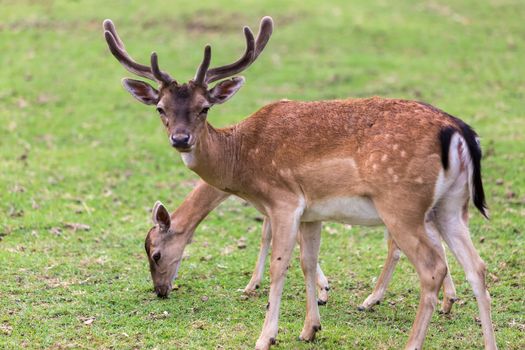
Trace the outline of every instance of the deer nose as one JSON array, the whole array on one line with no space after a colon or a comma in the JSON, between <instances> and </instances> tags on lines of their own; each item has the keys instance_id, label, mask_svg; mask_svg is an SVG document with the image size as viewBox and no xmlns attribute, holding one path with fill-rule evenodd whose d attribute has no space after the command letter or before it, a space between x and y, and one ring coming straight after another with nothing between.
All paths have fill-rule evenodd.
<instances>
[{"instance_id":1,"label":"deer nose","mask_svg":"<svg viewBox=\"0 0 525 350\"><path fill-rule=\"evenodd\" d=\"M171 134L170 139L171 145L176 148L188 148L189 146L190 136L189 134L181 133Z\"/></svg>"},{"instance_id":2,"label":"deer nose","mask_svg":"<svg viewBox=\"0 0 525 350\"><path fill-rule=\"evenodd\" d=\"M155 286L155 292L159 298L167 298L169 294L172 289L171 285L164 285L160 286Z\"/></svg>"}]
</instances>

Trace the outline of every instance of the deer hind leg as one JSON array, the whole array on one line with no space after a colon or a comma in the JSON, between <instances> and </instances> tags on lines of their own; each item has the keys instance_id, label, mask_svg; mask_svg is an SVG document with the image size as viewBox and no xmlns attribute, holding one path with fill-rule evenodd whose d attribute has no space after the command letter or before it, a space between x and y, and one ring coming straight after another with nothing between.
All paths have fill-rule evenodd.
<instances>
[{"instance_id":1,"label":"deer hind leg","mask_svg":"<svg viewBox=\"0 0 525 350\"><path fill-rule=\"evenodd\" d=\"M317 280L318 297L317 301L318 305L326 305L328 298L328 293L330 289L328 280L321 268L319 263L317 260L316 270ZM297 240L300 245L301 243L301 239L302 231L300 228ZM322 223L318 223L320 231L322 228Z\"/></svg>"},{"instance_id":2,"label":"deer hind leg","mask_svg":"<svg viewBox=\"0 0 525 350\"><path fill-rule=\"evenodd\" d=\"M395 241L393 241L388 231L386 231L387 237L388 255L380 275L373 291L358 308L359 311L364 311L372 308L383 300L384 296L392 277L395 267L401 256L401 252ZM453 303L457 301L456 292L454 284L448 266L448 262L443 248L443 257L447 266L447 273L443 281L443 299L441 311L442 313L446 314L450 313ZM426 230L437 230L434 225L428 225Z\"/></svg>"},{"instance_id":3,"label":"deer hind leg","mask_svg":"<svg viewBox=\"0 0 525 350\"><path fill-rule=\"evenodd\" d=\"M272 238L271 229L271 224L269 218L265 217L263 222L262 229L262 233L259 253L255 267L251 278L244 290L244 293L250 294L260 287L261 281L263 277L265 266L266 257L267 257Z\"/></svg>"},{"instance_id":4,"label":"deer hind leg","mask_svg":"<svg viewBox=\"0 0 525 350\"><path fill-rule=\"evenodd\" d=\"M415 202L413 208L404 208L402 217L399 216L400 207L393 208L387 203L378 202L376 206L387 227L392 239L415 267L420 281L420 300L415 320L405 349L413 350L422 348L431 318L438 301L438 293L447 272L447 267L442 253L443 251L440 240L427 229L426 220L426 213L421 213Z\"/></svg>"},{"instance_id":5,"label":"deer hind leg","mask_svg":"<svg viewBox=\"0 0 525 350\"><path fill-rule=\"evenodd\" d=\"M447 314L450 313L453 304L457 301L455 285L454 284L450 272L446 255L442 242L437 248L441 250L441 253L447 267L447 272L443 281L443 298L441 310L441 313ZM441 240L442 236L437 227L436 222L435 216L435 212L433 209L427 216L426 226L428 234L435 240Z\"/></svg>"},{"instance_id":6,"label":"deer hind leg","mask_svg":"<svg viewBox=\"0 0 525 350\"><path fill-rule=\"evenodd\" d=\"M447 267L447 272L443 281L443 299L441 309L441 313L446 314L450 313L453 305L458 299L456 294L456 290L451 276L445 251L443 245L443 255L445 263Z\"/></svg>"},{"instance_id":7,"label":"deer hind leg","mask_svg":"<svg viewBox=\"0 0 525 350\"><path fill-rule=\"evenodd\" d=\"M386 290L391 279L396 265L399 260L401 255L401 251L397 245L392 239L388 231L386 231L387 239L388 252L387 257L380 275L377 281L373 291L358 308L359 311L363 311L371 308L375 305L379 304L383 298Z\"/></svg>"},{"instance_id":8,"label":"deer hind leg","mask_svg":"<svg viewBox=\"0 0 525 350\"><path fill-rule=\"evenodd\" d=\"M318 262L317 265L317 276L318 298L318 305L324 305L327 303L328 299L328 293L330 289L328 280L324 274Z\"/></svg>"},{"instance_id":9,"label":"deer hind leg","mask_svg":"<svg viewBox=\"0 0 525 350\"><path fill-rule=\"evenodd\" d=\"M491 300L485 284L486 266L473 245L466 222L462 217L465 214L466 208L462 202L461 205L455 205L453 198L445 199L439 207L437 214L437 221L439 229L445 241L464 270L466 277L472 288L475 296L477 300L484 338L485 349L493 350L497 349L491 317L490 304Z\"/></svg>"},{"instance_id":10,"label":"deer hind leg","mask_svg":"<svg viewBox=\"0 0 525 350\"><path fill-rule=\"evenodd\" d=\"M304 208L300 206L296 208L273 208L272 212L270 216L272 235L272 250L270 266L270 280L269 301L267 305L267 310L263 328L256 344L256 349L261 350L265 350L269 349L271 345L275 343L278 331L278 322L281 298L287 271L295 244L301 216Z\"/></svg>"},{"instance_id":11,"label":"deer hind leg","mask_svg":"<svg viewBox=\"0 0 525 350\"><path fill-rule=\"evenodd\" d=\"M316 332L321 329L320 318L318 307L318 302L316 298L316 286L318 266L317 262L319 252L320 242L321 222L313 222L311 223L301 223L300 228L300 237L301 265L305 279L306 291L306 316L304 326L299 338L306 341L312 341L315 337Z\"/></svg>"}]
</instances>

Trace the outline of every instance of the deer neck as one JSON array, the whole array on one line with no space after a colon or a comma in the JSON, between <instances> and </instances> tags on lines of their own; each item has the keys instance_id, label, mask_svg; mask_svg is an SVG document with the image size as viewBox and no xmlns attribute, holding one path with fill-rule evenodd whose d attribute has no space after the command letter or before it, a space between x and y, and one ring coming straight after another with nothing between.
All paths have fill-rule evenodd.
<instances>
[{"instance_id":1,"label":"deer neck","mask_svg":"<svg viewBox=\"0 0 525 350\"><path fill-rule=\"evenodd\" d=\"M238 166L238 162L240 150L236 128L234 127L216 130L207 122L194 149L190 152L181 154L183 161L187 167L193 171L209 184L221 190L228 192L233 188L234 182L235 167Z\"/></svg>"},{"instance_id":2,"label":"deer neck","mask_svg":"<svg viewBox=\"0 0 525 350\"><path fill-rule=\"evenodd\" d=\"M201 180L191 192L187 196L182 203L171 216L171 229L176 232L192 233L203 219L223 201L230 195L217 189Z\"/></svg>"}]
</instances>

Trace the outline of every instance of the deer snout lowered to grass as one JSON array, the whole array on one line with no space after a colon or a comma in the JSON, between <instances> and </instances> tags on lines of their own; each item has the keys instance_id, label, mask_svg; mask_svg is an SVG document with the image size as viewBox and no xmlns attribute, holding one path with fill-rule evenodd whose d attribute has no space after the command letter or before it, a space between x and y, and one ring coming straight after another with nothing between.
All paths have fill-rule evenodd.
<instances>
[{"instance_id":1,"label":"deer snout lowered to grass","mask_svg":"<svg viewBox=\"0 0 525 350\"><path fill-rule=\"evenodd\" d=\"M139 101L156 107L166 128L170 144L179 151L186 166L197 174L210 186L245 199L270 220L272 236L269 303L262 331L256 343L256 349L267 349L276 342L281 297L288 265L299 232L301 264L306 284L306 317L300 339L312 340L321 328L316 292L317 265L322 221L336 221L365 226L385 225L392 240L414 265L420 280L420 303L406 348L421 350L437 299L438 291L447 276L447 265L440 239L445 241L463 268L477 299L486 349L496 349L490 310L490 299L485 282L486 267L473 245L468 228L468 205L471 198L477 209L487 216L481 174L481 150L476 133L464 122L430 105L415 101L382 98L348 99L310 102L294 101L279 101L265 106L240 123L223 129L215 129L206 121L209 109L228 100L244 85L245 79L236 75L254 62L266 45L273 29L272 19L264 17L256 39L249 29L245 28L246 50L243 56L232 64L210 69L211 47L206 45L203 59L193 79L186 83L179 83L166 73L160 70L156 54L152 54L150 66L142 65L131 60L110 21L104 23L106 39L113 54L129 71L158 83L157 89L145 82L129 79L123 81L125 88Z\"/></svg>"}]
</instances>

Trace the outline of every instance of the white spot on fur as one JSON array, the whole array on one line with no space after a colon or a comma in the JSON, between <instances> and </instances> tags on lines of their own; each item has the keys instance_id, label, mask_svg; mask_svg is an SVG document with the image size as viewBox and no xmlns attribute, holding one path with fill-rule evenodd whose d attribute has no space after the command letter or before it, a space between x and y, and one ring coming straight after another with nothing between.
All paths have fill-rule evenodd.
<instances>
[{"instance_id":1,"label":"white spot on fur","mask_svg":"<svg viewBox=\"0 0 525 350\"><path fill-rule=\"evenodd\" d=\"M394 171L392 167L389 167L387 170L388 174L393 175L394 173Z\"/></svg>"},{"instance_id":2,"label":"white spot on fur","mask_svg":"<svg viewBox=\"0 0 525 350\"><path fill-rule=\"evenodd\" d=\"M397 175L393 175L393 179L394 183L397 183L398 181L398 176Z\"/></svg>"},{"instance_id":3,"label":"white spot on fur","mask_svg":"<svg viewBox=\"0 0 525 350\"><path fill-rule=\"evenodd\" d=\"M402 150L401 153L401 157L406 157L406 151Z\"/></svg>"},{"instance_id":4,"label":"white spot on fur","mask_svg":"<svg viewBox=\"0 0 525 350\"><path fill-rule=\"evenodd\" d=\"M335 167L339 168L343 166L346 167L353 168L357 168L357 165L353 157L345 157L343 158L332 158L315 163L317 164L315 165L324 168L331 168ZM373 156L369 157L369 161L373 161Z\"/></svg>"},{"instance_id":5,"label":"white spot on fur","mask_svg":"<svg viewBox=\"0 0 525 350\"><path fill-rule=\"evenodd\" d=\"M387 154L383 154L382 158L381 156L381 161L384 162L386 162L388 158Z\"/></svg>"},{"instance_id":6,"label":"white spot on fur","mask_svg":"<svg viewBox=\"0 0 525 350\"><path fill-rule=\"evenodd\" d=\"M291 176L292 174L292 170L289 168L278 169L279 174L281 174L283 176Z\"/></svg>"},{"instance_id":7,"label":"white spot on fur","mask_svg":"<svg viewBox=\"0 0 525 350\"><path fill-rule=\"evenodd\" d=\"M417 177L415 180L415 182L419 184L423 184L423 180L422 177Z\"/></svg>"},{"instance_id":8,"label":"white spot on fur","mask_svg":"<svg viewBox=\"0 0 525 350\"><path fill-rule=\"evenodd\" d=\"M378 166L375 162L372 166L373 170L377 170Z\"/></svg>"},{"instance_id":9,"label":"white spot on fur","mask_svg":"<svg viewBox=\"0 0 525 350\"><path fill-rule=\"evenodd\" d=\"M398 149L399 147L399 145L398 144L394 144L393 147L393 149L394 151Z\"/></svg>"}]
</instances>

